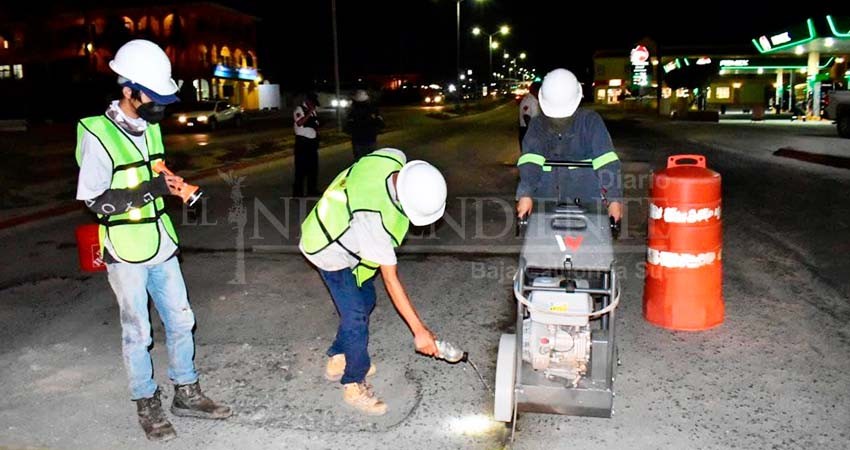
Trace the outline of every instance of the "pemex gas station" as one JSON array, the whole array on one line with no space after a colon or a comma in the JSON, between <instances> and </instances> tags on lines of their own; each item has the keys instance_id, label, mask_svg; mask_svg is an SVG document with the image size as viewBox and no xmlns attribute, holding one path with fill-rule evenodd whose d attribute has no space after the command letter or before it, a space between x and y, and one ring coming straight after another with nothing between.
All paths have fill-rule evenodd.
<instances>
[{"instance_id":1,"label":"pemex gas station","mask_svg":"<svg viewBox=\"0 0 850 450\"><path fill-rule=\"evenodd\" d=\"M823 117L829 91L848 89L847 59L850 54L850 17L827 16L809 18L785 28L766 32L755 37L748 43L727 47L658 47L650 40L641 41L628 52L623 50L599 51L594 56L595 74L593 86L594 102L601 104L622 104L625 108L656 109L662 114L690 111L718 111L721 115L730 112L750 113L756 118L768 114L787 114L807 120L817 120Z\"/></svg>"}]
</instances>

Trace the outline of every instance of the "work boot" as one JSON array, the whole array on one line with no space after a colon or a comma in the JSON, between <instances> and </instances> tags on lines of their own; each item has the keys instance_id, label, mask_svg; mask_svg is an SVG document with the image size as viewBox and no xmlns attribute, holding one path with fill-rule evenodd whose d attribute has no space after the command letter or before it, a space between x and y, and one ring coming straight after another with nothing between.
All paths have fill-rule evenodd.
<instances>
[{"instance_id":1,"label":"work boot","mask_svg":"<svg viewBox=\"0 0 850 450\"><path fill-rule=\"evenodd\" d=\"M346 365L345 354L338 354L329 358L326 367L325 378L330 381L339 381L342 377L344 373ZM376 372L376 367L372 363L366 375L368 377L374 376Z\"/></svg>"},{"instance_id":2,"label":"work boot","mask_svg":"<svg viewBox=\"0 0 850 450\"><path fill-rule=\"evenodd\" d=\"M216 403L202 393L199 383L195 383L186 385L175 385L175 394L171 408L171 412L177 416L192 417L206 419L224 419L231 416L232 412L230 407Z\"/></svg>"},{"instance_id":3,"label":"work boot","mask_svg":"<svg viewBox=\"0 0 850 450\"><path fill-rule=\"evenodd\" d=\"M372 389L372 386L364 382L359 383L351 383L343 385L344 391L344 401L348 404L368 415L377 416L384 415L387 410L387 405L382 401L376 397Z\"/></svg>"},{"instance_id":4,"label":"work boot","mask_svg":"<svg viewBox=\"0 0 850 450\"><path fill-rule=\"evenodd\" d=\"M158 388L152 397L135 400L137 407L137 411L139 422L149 440L156 441L166 441L176 437L176 433L172 425L165 417L162 408L160 397L160 392Z\"/></svg>"}]
</instances>

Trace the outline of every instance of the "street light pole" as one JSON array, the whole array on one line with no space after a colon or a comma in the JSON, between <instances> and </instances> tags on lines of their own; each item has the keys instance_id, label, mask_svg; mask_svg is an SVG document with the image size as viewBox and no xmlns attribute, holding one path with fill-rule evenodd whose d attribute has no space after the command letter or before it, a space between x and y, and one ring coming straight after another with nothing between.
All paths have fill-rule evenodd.
<instances>
[{"instance_id":1,"label":"street light pole","mask_svg":"<svg viewBox=\"0 0 850 450\"><path fill-rule=\"evenodd\" d=\"M460 26L461 0L457 0L456 3L456 60L456 65L455 78L457 81L460 73Z\"/></svg>"},{"instance_id":2,"label":"street light pole","mask_svg":"<svg viewBox=\"0 0 850 450\"><path fill-rule=\"evenodd\" d=\"M509 32L509 27L506 25L502 25L499 30L493 33L489 33L483 32L480 27L476 27L472 30L473 34L477 36L483 33L488 37L488 63L489 70L488 79L492 81L493 77L492 64L492 53L494 46L498 47L498 43L493 41L492 37L497 34L507 35Z\"/></svg>"},{"instance_id":3,"label":"street light pole","mask_svg":"<svg viewBox=\"0 0 850 450\"><path fill-rule=\"evenodd\" d=\"M493 75L492 64L492 59L493 47L492 34L488 34L488 53L489 65L488 78L491 82L492 80Z\"/></svg>"},{"instance_id":4,"label":"street light pole","mask_svg":"<svg viewBox=\"0 0 850 450\"><path fill-rule=\"evenodd\" d=\"M460 76L460 59L461 43L460 45L461 33L460 29L461 22L460 18L461 8L461 2L464 0L456 0L456 5L456 69L454 77L456 81L456 84L460 90L456 97L456 102L459 107L463 91L461 87Z\"/></svg>"},{"instance_id":5,"label":"street light pole","mask_svg":"<svg viewBox=\"0 0 850 450\"><path fill-rule=\"evenodd\" d=\"M334 69L335 83L336 99L338 103L336 110L336 118L338 131L342 131L341 116L340 80L339 73L338 43L337 30L336 5L336 0L331 0L332 18L333 43L334 59Z\"/></svg>"}]
</instances>

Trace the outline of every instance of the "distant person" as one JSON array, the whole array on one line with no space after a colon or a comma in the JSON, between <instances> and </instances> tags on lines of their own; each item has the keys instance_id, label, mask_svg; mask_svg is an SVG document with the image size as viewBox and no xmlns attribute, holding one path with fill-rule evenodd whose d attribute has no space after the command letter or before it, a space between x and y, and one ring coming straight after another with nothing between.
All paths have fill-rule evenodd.
<instances>
[{"instance_id":1,"label":"distant person","mask_svg":"<svg viewBox=\"0 0 850 450\"><path fill-rule=\"evenodd\" d=\"M365 90L360 89L356 91L353 97L353 102L345 123L344 131L351 136L353 156L355 161L377 149L377 135L384 127L384 121L377 108L370 100L369 96Z\"/></svg>"},{"instance_id":2,"label":"distant person","mask_svg":"<svg viewBox=\"0 0 850 450\"><path fill-rule=\"evenodd\" d=\"M108 281L116 297L120 312L123 360L128 375L131 398L136 404L138 419L148 439L162 441L174 438L177 434L162 409L159 387L153 377L153 366L149 349L152 345L149 294L164 326L168 356L168 377L175 386L171 410L174 415L208 419L223 419L231 416L231 409L208 398L201 390L195 364L194 315L187 297L187 292L177 255L179 251L176 231L165 209L164 197L181 194L182 178L153 171L153 163L164 160L165 156L159 121L163 119L166 105L176 102L178 88L171 76L171 64L165 52L153 42L139 39L131 41L119 48L109 66L119 77L120 97L109 105L104 114L83 119L78 123L76 156L80 169L76 197L98 216L100 224L100 240L108 273Z\"/></svg>"},{"instance_id":3,"label":"distant person","mask_svg":"<svg viewBox=\"0 0 850 450\"><path fill-rule=\"evenodd\" d=\"M319 104L317 95L309 92L302 103L293 110L293 126L295 135L294 156L294 174L293 197L303 197L305 193L305 180L306 182L306 195L311 196L319 196L320 192L317 187L319 138L318 130L319 124L317 110Z\"/></svg>"},{"instance_id":4,"label":"distant person","mask_svg":"<svg viewBox=\"0 0 850 450\"><path fill-rule=\"evenodd\" d=\"M519 142L521 146L529 125L532 119L539 115L540 111L537 96L541 85L541 81L535 81L530 85L528 93L524 95L519 105Z\"/></svg>"}]
</instances>

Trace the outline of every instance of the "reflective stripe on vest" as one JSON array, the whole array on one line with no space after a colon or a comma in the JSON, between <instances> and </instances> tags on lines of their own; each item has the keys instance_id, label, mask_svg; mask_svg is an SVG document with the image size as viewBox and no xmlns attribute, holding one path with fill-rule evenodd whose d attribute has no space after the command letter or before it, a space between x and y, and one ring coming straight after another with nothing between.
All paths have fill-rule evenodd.
<instances>
[{"instance_id":1,"label":"reflective stripe on vest","mask_svg":"<svg viewBox=\"0 0 850 450\"><path fill-rule=\"evenodd\" d=\"M546 159L544 156L537 154L527 153L522 155L517 162L517 166L520 166L524 164L533 164L541 166L542 170L546 172L551 171L553 167L545 165ZM618 156L615 151L611 151L593 159L585 159L580 161L585 162L591 162L593 169L597 170L608 164L619 160ZM576 169L576 167L567 167L571 170Z\"/></svg>"},{"instance_id":2,"label":"reflective stripe on vest","mask_svg":"<svg viewBox=\"0 0 850 450\"><path fill-rule=\"evenodd\" d=\"M409 220L393 200L387 186L388 179L403 167L403 163L395 154L378 150L362 158L356 163L338 175L332 182L311 212L307 216L301 226L301 244L307 254L316 254L338 240L349 228L354 213L364 211L380 213L383 227L390 237L395 248L402 243L409 227ZM360 263L352 269L359 286L374 276L379 267L376 263L362 259L359 255L349 251Z\"/></svg>"},{"instance_id":3,"label":"reflective stripe on vest","mask_svg":"<svg viewBox=\"0 0 850 450\"><path fill-rule=\"evenodd\" d=\"M112 162L112 177L109 189L131 189L160 175L152 171L151 166L155 161L164 159L164 150L159 125L149 124L145 133L149 161L145 160L143 154L126 134L111 120L105 116L95 116L82 119L78 124L76 158L79 165L81 161L81 143L86 131L96 137L106 151ZM103 248L104 238L108 236L117 257L128 263L140 263L148 261L158 253L161 239L159 227L157 223L160 218L168 235L176 244L179 240L168 215L164 211L165 206L162 198L157 198L138 208L131 208L122 213L113 215L98 215L100 223L100 241Z\"/></svg>"}]
</instances>

